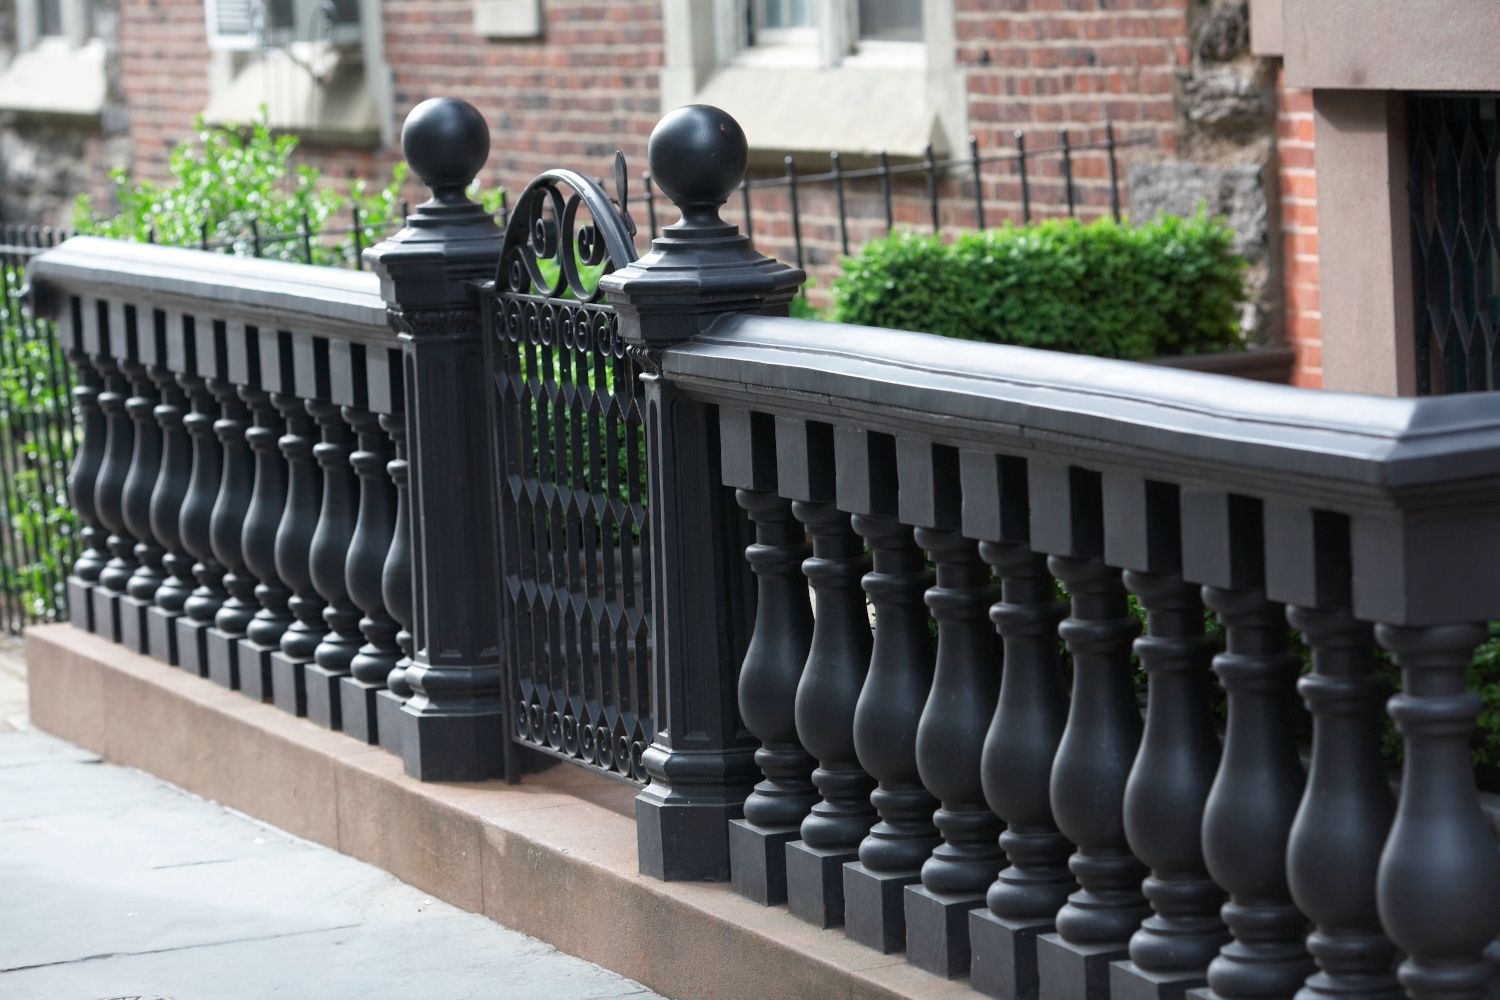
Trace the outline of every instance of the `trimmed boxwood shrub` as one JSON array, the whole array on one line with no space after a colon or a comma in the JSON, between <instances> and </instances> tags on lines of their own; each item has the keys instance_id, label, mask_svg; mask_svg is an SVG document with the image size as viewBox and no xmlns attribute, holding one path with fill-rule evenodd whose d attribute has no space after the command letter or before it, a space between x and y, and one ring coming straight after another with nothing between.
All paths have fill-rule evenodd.
<instances>
[{"instance_id":1,"label":"trimmed boxwood shrub","mask_svg":"<svg viewBox=\"0 0 1500 1000\"><path fill-rule=\"evenodd\" d=\"M1191 217L1162 216L1137 227L1104 218L1087 224L1065 218L962 234L946 245L937 237L900 233L866 244L860 253L844 261L842 274L833 281L830 320L1115 358L1218 352L1245 346L1237 324L1238 305L1244 297L1243 261L1231 252L1232 232L1225 223L1201 213Z\"/></svg>"}]
</instances>

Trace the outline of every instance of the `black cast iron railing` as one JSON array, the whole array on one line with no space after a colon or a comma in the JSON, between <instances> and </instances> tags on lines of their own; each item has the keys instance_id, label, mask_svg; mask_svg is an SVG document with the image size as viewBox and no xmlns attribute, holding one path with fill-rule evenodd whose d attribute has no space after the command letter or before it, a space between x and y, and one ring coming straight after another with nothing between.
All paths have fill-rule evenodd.
<instances>
[{"instance_id":1,"label":"black cast iron railing","mask_svg":"<svg viewBox=\"0 0 1500 1000\"><path fill-rule=\"evenodd\" d=\"M65 343L103 390L73 469L74 506L95 540L69 579L74 623L401 754L408 774L425 779L521 778L540 753L635 781L640 871L665 880L731 880L734 891L875 949L994 997L1135 1000L1206 986L1218 998L1322 996L1481 1000L1494 973L1484 953L1500 932L1500 853L1477 792L1468 741L1482 703L1464 673L1500 608L1499 409L1489 393L1414 400L1311 391L1123 362L786 318L804 272L764 257L717 213L742 181L748 154L738 125L719 110L691 106L666 115L651 137L652 176L683 215L635 260L627 216L587 177L551 170L530 186L507 233L462 194L489 151L483 117L462 101L438 99L415 108L403 133L408 159L433 192L402 232L367 253L375 275L80 238L32 261L37 311L62 319ZM1402 741L1402 775L1393 783L1380 753L1387 716ZM1378 645L1403 673L1394 698L1374 661ZM1287 646L1292 626L1312 651L1309 672ZM1305 743L1290 704L1300 696L1312 719ZM613 202L629 205L620 168Z\"/></svg>"},{"instance_id":2,"label":"black cast iron railing","mask_svg":"<svg viewBox=\"0 0 1500 1000\"><path fill-rule=\"evenodd\" d=\"M0 226L0 618L4 631L17 634L25 625L56 620L67 615L64 579L78 552L77 525L67 501L65 482L75 442L73 374L52 322L28 317L24 308L25 267L34 256L55 245L67 236L46 228ZM86 414L97 390L86 383L76 391Z\"/></svg>"}]
</instances>

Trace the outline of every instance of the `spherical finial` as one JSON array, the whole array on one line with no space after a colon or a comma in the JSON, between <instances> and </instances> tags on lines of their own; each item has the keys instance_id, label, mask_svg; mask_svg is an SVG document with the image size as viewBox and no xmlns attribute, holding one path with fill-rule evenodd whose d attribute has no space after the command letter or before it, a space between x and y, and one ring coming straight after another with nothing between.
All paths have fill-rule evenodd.
<instances>
[{"instance_id":1,"label":"spherical finial","mask_svg":"<svg viewBox=\"0 0 1500 1000\"><path fill-rule=\"evenodd\" d=\"M706 105L688 105L674 110L662 118L653 130L648 143L648 160L652 177L663 192L686 213L691 208L716 208L725 202L743 180L748 164L748 144L741 126L725 111Z\"/></svg>"},{"instance_id":2,"label":"spherical finial","mask_svg":"<svg viewBox=\"0 0 1500 1000\"><path fill-rule=\"evenodd\" d=\"M412 109L404 123L401 140L404 155L411 168L435 194L441 189L463 191L483 167L490 153L490 132L483 115L471 104L458 98L438 97L425 100Z\"/></svg>"}]
</instances>

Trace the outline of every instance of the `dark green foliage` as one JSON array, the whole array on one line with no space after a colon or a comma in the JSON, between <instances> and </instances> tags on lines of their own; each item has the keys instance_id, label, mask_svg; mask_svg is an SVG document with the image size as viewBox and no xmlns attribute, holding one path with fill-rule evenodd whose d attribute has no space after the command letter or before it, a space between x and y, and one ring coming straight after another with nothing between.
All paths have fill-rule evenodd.
<instances>
[{"instance_id":1,"label":"dark green foliage","mask_svg":"<svg viewBox=\"0 0 1500 1000\"><path fill-rule=\"evenodd\" d=\"M1199 214L1189 218L1165 216L1136 227L1105 218L1086 224L1068 218L962 234L946 245L939 238L902 233L868 243L857 256L845 259L843 273L833 282L831 320L1114 358L1217 352L1245 346L1237 324L1237 305L1243 298L1243 262L1230 252L1232 233L1223 221Z\"/></svg>"}]
</instances>

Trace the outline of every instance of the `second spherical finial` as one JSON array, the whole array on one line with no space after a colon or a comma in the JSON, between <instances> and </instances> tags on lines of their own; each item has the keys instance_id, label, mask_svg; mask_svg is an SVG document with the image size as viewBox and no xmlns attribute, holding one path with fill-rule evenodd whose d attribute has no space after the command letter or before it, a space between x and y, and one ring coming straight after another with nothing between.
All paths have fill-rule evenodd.
<instances>
[{"instance_id":1,"label":"second spherical finial","mask_svg":"<svg viewBox=\"0 0 1500 1000\"><path fill-rule=\"evenodd\" d=\"M490 153L490 132L483 115L471 104L461 99L449 97L436 97L421 102L408 114L403 127L401 140L404 155L413 170L435 194L439 189L465 189L483 167Z\"/></svg>"},{"instance_id":2,"label":"second spherical finial","mask_svg":"<svg viewBox=\"0 0 1500 1000\"><path fill-rule=\"evenodd\" d=\"M748 165L748 144L743 130L735 119L720 109L705 105L688 105L674 110L662 118L652 132L648 145L648 160L652 177L666 196L685 211L690 207L717 207L726 201L743 179Z\"/></svg>"}]
</instances>

